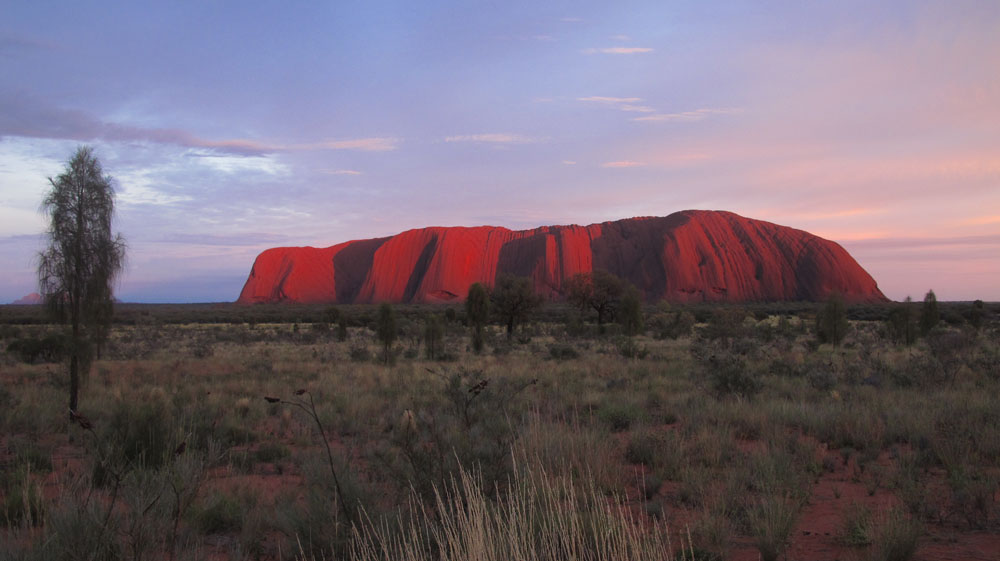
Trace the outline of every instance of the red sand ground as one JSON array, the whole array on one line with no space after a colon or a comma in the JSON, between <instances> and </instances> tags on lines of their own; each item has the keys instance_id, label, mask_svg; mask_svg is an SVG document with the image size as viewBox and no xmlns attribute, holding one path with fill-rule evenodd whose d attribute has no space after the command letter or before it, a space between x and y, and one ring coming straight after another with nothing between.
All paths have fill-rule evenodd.
<instances>
[{"instance_id":1,"label":"red sand ground","mask_svg":"<svg viewBox=\"0 0 1000 561\"><path fill-rule=\"evenodd\" d=\"M870 495L864 481L860 481L853 460L845 464L838 452L821 450L822 454L834 459L834 469L823 473L812 487L810 498L800 514L786 558L801 561L847 561L864 557L865 549L847 546L841 542L844 514L853 503L866 505L874 512L896 504L898 500L884 484ZM995 561L1000 558L1000 533L971 529L953 520L925 522L915 561ZM275 464L257 464L250 474L237 473L228 468L215 468L201 491L202 495L215 491L235 492L242 488L252 488L263 505L272 504L282 493L304 498L302 478L289 458ZM42 479L46 499L53 500L62 489L61 481L69 472L82 469L85 452L80 444L65 443L65 435L51 435L50 439L60 440L53 454L53 472ZM664 503L671 532L684 532L700 514L698 508L687 508L677 500L678 483L664 482L655 497ZM726 559L730 561L755 561L760 557L750 537L736 535ZM213 560L226 560L229 546L236 540L235 536L222 535L205 537L205 553ZM638 509L642 503L640 484L645 468L640 465L621 466L634 473L635 484L628 485L626 492L627 503ZM282 535L267 535L262 544L263 559L276 559ZM937 498L946 507L944 473L935 473L930 488L942 491ZM877 460L877 464L890 471L893 465L886 452ZM740 443L743 451L760 449L759 442L746 441ZM7 450L6 438L0 438L0 450ZM0 463L10 461L10 457L0 457ZM666 426L663 430L675 430L676 426ZM285 445L293 446L290 436ZM339 447L340 443L333 441L332 446ZM356 456L352 462L361 462Z\"/></svg>"}]
</instances>

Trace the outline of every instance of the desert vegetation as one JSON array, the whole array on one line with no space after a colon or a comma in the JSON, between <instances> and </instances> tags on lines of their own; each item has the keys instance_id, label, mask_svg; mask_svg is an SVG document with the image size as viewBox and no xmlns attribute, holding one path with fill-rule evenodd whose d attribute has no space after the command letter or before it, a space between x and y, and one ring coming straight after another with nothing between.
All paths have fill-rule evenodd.
<instances>
[{"instance_id":1,"label":"desert vegetation","mask_svg":"<svg viewBox=\"0 0 1000 561\"><path fill-rule=\"evenodd\" d=\"M78 416L66 416L71 337L37 306L0 306L0 559L700 559L989 559L1000 545L1000 399L1000 309L994 304L936 302L852 306L844 302L682 306L642 303L624 287L605 313L596 305L542 304L522 296L512 279L507 296L493 298L480 286L470 306L118 305L99 358L81 375Z\"/></svg>"}]
</instances>

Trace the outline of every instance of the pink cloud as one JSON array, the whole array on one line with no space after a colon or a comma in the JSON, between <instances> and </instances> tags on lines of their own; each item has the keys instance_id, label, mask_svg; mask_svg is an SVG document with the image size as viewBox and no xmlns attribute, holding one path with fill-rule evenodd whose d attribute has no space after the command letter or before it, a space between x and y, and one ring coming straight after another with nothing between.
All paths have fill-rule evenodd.
<instances>
[{"instance_id":1,"label":"pink cloud","mask_svg":"<svg viewBox=\"0 0 1000 561\"><path fill-rule=\"evenodd\" d=\"M624 161L616 161L606 162L600 165L605 168L627 168L647 166L644 162L630 161L626 160Z\"/></svg>"},{"instance_id":2,"label":"pink cloud","mask_svg":"<svg viewBox=\"0 0 1000 561\"><path fill-rule=\"evenodd\" d=\"M581 51L585 54L639 54L652 52L655 49L642 47L608 47L604 48L588 48Z\"/></svg>"}]
</instances>

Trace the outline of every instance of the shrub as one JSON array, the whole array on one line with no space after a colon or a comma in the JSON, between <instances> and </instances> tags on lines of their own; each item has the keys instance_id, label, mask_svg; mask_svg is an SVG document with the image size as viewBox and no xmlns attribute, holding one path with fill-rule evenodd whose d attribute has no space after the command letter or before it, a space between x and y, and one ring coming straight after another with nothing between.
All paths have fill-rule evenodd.
<instances>
[{"instance_id":1,"label":"shrub","mask_svg":"<svg viewBox=\"0 0 1000 561\"><path fill-rule=\"evenodd\" d=\"M254 453L254 457L258 462L267 463L274 463L290 456L290 451L286 446L273 442L267 442L262 444Z\"/></svg>"},{"instance_id":2,"label":"shrub","mask_svg":"<svg viewBox=\"0 0 1000 561\"><path fill-rule=\"evenodd\" d=\"M643 464L647 466L653 466L658 450L662 445L662 443L653 432L647 429L640 429L632 433L626 448L625 457L630 463L639 464Z\"/></svg>"},{"instance_id":3,"label":"shrub","mask_svg":"<svg viewBox=\"0 0 1000 561\"><path fill-rule=\"evenodd\" d=\"M484 486L476 475L463 470L441 490L432 504L415 497L414 515L400 515L401 532L396 533L387 525L368 521L357 533L358 539L352 541L350 558L360 561L399 559L418 561L438 559L612 559L627 561L673 558L674 553L667 527L659 522L640 529L629 512L599 495L592 485L577 491L572 481L551 476L540 469L530 466L513 474L509 493L493 502L482 490ZM437 523L429 528L423 513L436 512ZM675 545L688 551L691 545L681 536Z\"/></svg>"},{"instance_id":4,"label":"shrub","mask_svg":"<svg viewBox=\"0 0 1000 561\"><path fill-rule=\"evenodd\" d=\"M708 320L708 324L702 329L701 334L706 338L710 340L721 340L727 342L739 337L744 333L744 318L747 316L745 310L738 308L718 308L712 312Z\"/></svg>"},{"instance_id":5,"label":"shrub","mask_svg":"<svg viewBox=\"0 0 1000 561\"><path fill-rule=\"evenodd\" d=\"M659 315L650 320L655 337L659 339L675 339L690 335L693 328L696 322L695 316L688 311L682 311Z\"/></svg>"},{"instance_id":6,"label":"shrub","mask_svg":"<svg viewBox=\"0 0 1000 561\"><path fill-rule=\"evenodd\" d=\"M349 350L349 356L352 362L366 362L371 360L372 356L367 346L360 344L352 345Z\"/></svg>"},{"instance_id":7,"label":"shrub","mask_svg":"<svg viewBox=\"0 0 1000 561\"><path fill-rule=\"evenodd\" d=\"M831 390L836 386L837 378L835 374L826 369L817 368L810 371L807 375L807 379L811 387L820 391L827 391Z\"/></svg>"},{"instance_id":8,"label":"shrub","mask_svg":"<svg viewBox=\"0 0 1000 561\"><path fill-rule=\"evenodd\" d=\"M872 541L873 545L869 553L869 560L874 561L907 561L913 558L917 547L917 541L922 532L921 524L917 521L908 517L898 508L894 508L880 515L875 527Z\"/></svg>"},{"instance_id":9,"label":"shrub","mask_svg":"<svg viewBox=\"0 0 1000 561\"><path fill-rule=\"evenodd\" d=\"M208 497L204 503L191 510L191 516L195 525L202 534L218 534L237 531L242 527L244 515L244 507L236 497L227 494L215 493Z\"/></svg>"},{"instance_id":10,"label":"shrub","mask_svg":"<svg viewBox=\"0 0 1000 561\"><path fill-rule=\"evenodd\" d=\"M376 328L377 339L383 344L383 359L385 364L388 364L391 356L391 349L398 333L398 326L394 309L388 302L384 302L379 306Z\"/></svg>"},{"instance_id":11,"label":"shrub","mask_svg":"<svg viewBox=\"0 0 1000 561\"><path fill-rule=\"evenodd\" d=\"M482 352L484 344L484 329L489 316L490 308L490 296L486 287L479 282L470 285L465 305L467 318L472 332L472 347L474 352L478 354Z\"/></svg>"},{"instance_id":12,"label":"shrub","mask_svg":"<svg viewBox=\"0 0 1000 561\"><path fill-rule=\"evenodd\" d=\"M568 344L555 343L550 345L548 349L551 358L558 360L569 360L579 358L579 353L572 345Z\"/></svg>"},{"instance_id":13,"label":"shrub","mask_svg":"<svg viewBox=\"0 0 1000 561\"><path fill-rule=\"evenodd\" d=\"M442 345L444 334L444 328L440 318L436 315L430 315L426 321L424 335L426 355L428 359L433 360L439 358L443 351Z\"/></svg>"},{"instance_id":14,"label":"shrub","mask_svg":"<svg viewBox=\"0 0 1000 561\"><path fill-rule=\"evenodd\" d=\"M872 543L873 538L874 524L873 516L871 510L865 505L861 503L852 502L850 506L845 510L843 515L839 537L839 541L849 546L854 547L866 546Z\"/></svg>"},{"instance_id":15,"label":"shrub","mask_svg":"<svg viewBox=\"0 0 1000 561\"><path fill-rule=\"evenodd\" d=\"M751 397L761 389L762 385L756 376L749 370L745 361L740 357L727 353L710 355L703 363L703 368L707 370L707 374L714 392L718 397L735 396L746 398Z\"/></svg>"},{"instance_id":16,"label":"shrub","mask_svg":"<svg viewBox=\"0 0 1000 561\"><path fill-rule=\"evenodd\" d=\"M132 465L142 468L155 469L160 467L165 463L173 449L171 439L171 424L163 404L154 400L131 403L118 402L103 434L103 441L111 447L112 452L118 458L103 458L103 460L115 462L122 461L127 465ZM94 477L99 480L104 478Z\"/></svg>"},{"instance_id":17,"label":"shrub","mask_svg":"<svg viewBox=\"0 0 1000 561\"><path fill-rule=\"evenodd\" d=\"M7 352L15 354L25 363L32 364L37 362L50 363L60 362L69 355L70 345L70 338L63 334L51 334L41 339L29 338L22 338L12 341L7 347Z\"/></svg>"},{"instance_id":18,"label":"shrub","mask_svg":"<svg viewBox=\"0 0 1000 561\"><path fill-rule=\"evenodd\" d=\"M44 519L45 505L40 487L36 482L32 481L30 466L25 466L12 475L3 485L4 502L0 504L0 523L9 527L24 526L42 526Z\"/></svg>"},{"instance_id":19,"label":"shrub","mask_svg":"<svg viewBox=\"0 0 1000 561\"><path fill-rule=\"evenodd\" d=\"M620 307L615 314L624 334L628 337L632 337L639 334L643 331L643 326L644 322L641 297L637 289L630 285L625 291L620 303Z\"/></svg>"},{"instance_id":20,"label":"shrub","mask_svg":"<svg viewBox=\"0 0 1000 561\"><path fill-rule=\"evenodd\" d=\"M895 341L910 346L916 341L917 331L917 324L915 311L912 303L912 299L908 296L903 303L896 304L889 313L888 322L889 331Z\"/></svg>"},{"instance_id":21,"label":"shrub","mask_svg":"<svg viewBox=\"0 0 1000 561\"><path fill-rule=\"evenodd\" d=\"M607 402L598 410L597 415L600 420L606 424L614 432L621 432L629 429L633 423L639 420L643 416L643 411L637 404L624 402Z\"/></svg>"},{"instance_id":22,"label":"shrub","mask_svg":"<svg viewBox=\"0 0 1000 561\"><path fill-rule=\"evenodd\" d=\"M925 296L921 309L919 321L920 331L921 335L926 336L933 328L937 326L940 321L940 314L937 303L936 296L931 289Z\"/></svg>"},{"instance_id":23,"label":"shrub","mask_svg":"<svg viewBox=\"0 0 1000 561\"><path fill-rule=\"evenodd\" d=\"M798 516L798 506L789 496L775 495L760 497L746 511L749 528L763 561L776 561L784 552L788 545L790 536Z\"/></svg>"},{"instance_id":24,"label":"shrub","mask_svg":"<svg viewBox=\"0 0 1000 561\"><path fill-rule=\"evenodd\" d=\"M821 343L832 343L835 347L839 346L846 335L849 326L846 306L842 296L834 291L829 297L826 303L817 315L816 322L816 332Z\"/></svg>"}]
</instances>

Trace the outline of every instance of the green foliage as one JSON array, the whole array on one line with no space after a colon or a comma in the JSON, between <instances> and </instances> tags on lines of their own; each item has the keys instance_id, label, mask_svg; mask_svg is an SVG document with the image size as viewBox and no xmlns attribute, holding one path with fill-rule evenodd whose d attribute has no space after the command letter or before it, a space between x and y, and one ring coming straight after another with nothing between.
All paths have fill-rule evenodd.
<instances>
[{"instance_id":1,"label":"green foliage","mask_svg":"<svg viewBox=\"0 0 1000 561\"><path fill-rule=\"evenodd\" d=\"M360 344L356 344L349 347L348 353L350 360L354 362L367 362L372 360L372 355L367 346Z\"/></svg>"},{"instance_id":2,"label":"green foliage","mask_svg":"<svg viewBox=\"0 0 1000 561\"><path fill-rule=\"evenodd\" d=\"M866 546L872 544L874 529L874 519L871 509L862 503L853 502L843 514L840 533L838 537L840 542L852 547Z\"/></svg>"},{"instance_id":3,"label":"green foliage","mask_svg":"<svg viewBox=\"0 0 1000 561\"><path fill-rule=\"evenodd\" d=\"M205 546L237 558L273 557L278 547L306 560L347 557L375 534L352 533L352 523L387 529L384 544L399 544L409 519L428 550L411 550L411 559L483 551L517 560L519 551L555 559L550 541L573 535L579 544L595 544L608 526L586 526L605 504L634 518L628 534L642 540L664 527L694 538L684 557L725 559L755 542L771 553L788 545L781 537L806 496L818 508L846 511L851 499L827 491L830 478L845 492L866 488L877 495L869 504L900 504L910 518L957 539L996 529L1000 429L995 396L1000 379L1000 351L988 316L981 334L941 324L908 353L879 337L892 306L868 306L861 321L851 309L854 334L844 351L806 350L815 340L800 328L815 312L815 305L749 304L739 316L738 336L711 341L702 336L673 341L621 337L594 339L598 325L574 333L563 325L582 314L557 303L537 315L528 344L503 346L498 356L477 357L456 343L469 337L461 325L445 323L442 343L458 355L454 368L420 361L388 368L345 360L351 348L382 356L370 332L361 328L350 342L315 341L307 325L323 321L323 306L281 311L251 307L222 318L258 318L257 326L184 324L178 318L213 317L208 309L137 308L142 325L115 325L100 373L88 388L89 410L97 436L62 421L62 379L51 367L20 364L13 355L1 355L0 411L0 502L7 520L0 560L60 559L77 550L84 559L190 559L204 554ZM905 558L907 534L884 532L882 515L857 511L842 514L838 535L847 558ZM428 314L444 310L421 305L395 305L399 330L395 347L417 348L426 338ZM646 321L654 334L683 312L709 319L717 305L661 307ZM465 473L486 502L478 503L467 494L450 510L435 501ZM375 327L378 306L341 306L340 321ZM318 417L332 431L328 434L288 404L318 391ZM650 352L645 362L621 361L618 354L631 339ZM41 339L53 329L43 324L19 323L17 338ZM279 486L256 503L241 490L259 484L261 476ZM562 486L520 495L527 474ZM512 554L502 524L521 524L524 540ZM215 353L193 358L190 350L200 341L212 345ZM183 464L200 457L202 476L192 477ZM941 303L942 313L966 311L970 304ZM509 518L513 496L532 497ZM789 339L771 326L785 314ZM443 529L450 512L455 515L451 543ZM150 425L166 436L162 445L145 433ZM791 536L793 546L829 539ZM653 558L680 558L661 546ZM47 476L39 471L53 462L61 471ZM343 495L338 494L330 465L335 465ZM188 442L185 454L173 454L180 439ZM959 547L943 543L941 549L954 556ZM77 466L97 465L91 478ZM531 511L537 518L507 520ZM499 526L480 528L470 518ZM293 337L292 321L305 328ZM370 558L391 558L373 549ZM167 456L158 468L149 460ZM31 479L20 476L30 463Z\"/></svg>"},{"instance_id":4,"label":"green foliage","mask_svg":"<svg viewBox=\"0 0 1000 561\"><path fill-rule=\"evenodd\" d=\"M24 363L33 364L37 362L50 363L60 362L70 354L73 343L67 335L60 333L54 333L40 339L32 338L18 338L8 344L6 352L16 354Z\"/></svg>"},{"instance_id":5,"label":"green foliage","mask_svg":"<svg viewBox=\"0 0 1000 561\"><path fill-rule=\"evenodd\" d=\"M89 369L89 345L104 340L113 312L113 286L123 269L125 257L125 243L120 235L112 236L112 219L114 211L114 191L111 176L105 176L98 160L89 147L80 147L57 179L48 178L51 188L42 202L42 208L49 218L48 246L39 256L38 274L41 293L53 316L71 325L71 342L69 410L77 411L80 371Z\"/></svg>"},{"instance_id":6,"label":"green foliage","mask_svg":"<svg viewBox=\"0 0 1000 561\"><path fill-rule=\"evenodd\" d=\"M935 293L931 289L925 296L921 309L919 321L920 332L922 336L928 335L933 328L937 326L940 321L940 313Z\"/></svg>"},{"instance_id":7,"label":"green foliage","mask_svg":"<svg viewBox=\"0 0 1000 561\"><path fill-rule=\"evenodd\" d=\"M830 343L836 347L840 345L847 333L849 326L846 305L842 296L835 292L830 295L822 309L818 312L816 320L816 330L818 339L822 343Z\"/></svg>"},{"instance_id":8,"label":"green foliage","mask_svg":"<svg viewBox=\"0 0 1000 561\"><path fill-rule=\"evenodd\" d=\"M340 321L342 315L340 310L335 306L331 305L324 310L324 316L325 322L332 324Z\"/></svg>"},{"instance_id":9,"label":"green foliage","mask_svg":"<svg viewBox=\"0 0 1000 561\"><path fill-rule=\"evenodd\" d=\"M491 294L491 308L506 326L506 331L508 340L512 339L515 328L526 320L533 311L541 305L542 300L534 291L531 279L524 277L519 277L504 273L497 276L495 287Z\"/></svg>"},{"instance_id":10,"label":"green foliage","mask_svg":"<svg viewBox=\"0 0 1000 561\"><path fill-rule=\"evenodd\" d=\"M571 360L579 357L578 351L571 344L555 343L550 345L549 346L549 353L552 358L558 360Z\"/></svg>"},{"instance_id":11,"label":"green foliage","mask_svg":"<svg viewBox=\"0 0 1000 561\"><path fill-rule=\"evenodd\" d=\"M387 365L391 357L391 348L397 336L398 328L395 311L390 303L384 302L379 306L376 327L376 334L378 341L383 345L383 360Z\"/></svg>"},{"instance_id":12,"label":"green foliage","mask_svg":"<svg viewBox=\"0 0 1000 561\"><path fill-rule=\"evenodd\" d=\"M348 331L346 319L345 317L341 316L338 320L337 324L336 337L338 341L342 342L346 340L348 335Z\"/></svg>"},{"instance_id":13,"label":"green foliage","mask_svg":"<svg viewBox=\"0 0 1000 561\"><path fill-rule=\"evenodd\" d=\"M755 395L762 387L761 382L748 366L745 359L727 351L718 350L701 359L701 364L714 392L717 397L735 396L745 398Z\"/></svg>"},{"instance_id":14,"label":"green foliage","mask_svg":"<svg viewBox=\"0 0 1000 561\"><path fill-rule=\"evenodd\" d=\"M245 511L244 506L237 497L220 493L213 493L201 504L191 510L191 519L200 532L204 534L218 534L241 530L244 521Z\"/></svg>"},{"instance_id":15,"label":"green foliage","mask_svg":"<svg viewBox=\"0 0 1000 561\"><path fill-rule=\"evenodd\" d=\"M622 432L627 430L636 422L642 418L644 414L641 408L638 404L631 402L616 400L612 400L604 403L597 411L597 417L604 423L614 432Z\"/></svg>"},{"instance_id":16,"label":"green foliage","mask_svg":"<svg viewBox=\"0 0 1000 561\"><path fill-rule=\"evenodd\" d=\"M621 300L620 304L620 308L617 314L618 323L622 326L623 333L628 337L632 337L641 333L643 329L643 316L641 296L635 287L629 286Z\"/></svg>"},{"instance_id":17,"label":"green foliage","mask_svg":"<svg viewBox=\"0 0 1000 561\"><path fill-rule=\"evenodd\" d=\"M647 357L649 353L648 349L643 345L639 345L633 337L619 336L616 341L616 347L620 355L626 358L633 359L643 359Z\"/></svg>"},{"instance_id":18,"label":"green foliage","mask_svg":"<svg viewBox=\"0 0 1000 561\"><path fill-rule=\"evenodd\" d=\"M274 463L290 456L290 450L285 446L279 443L273 442L267 442L260 445L258 449L254 453L254 459L259 462L268 463Z\"/></svg>"},{"instance_id":19,"label":"green foliage","mask_svg":"<svg viewBox=\"0 0 1000 561\"><path fill-rule=\"evenodd\" d=\"M597 312L599 325L613 317L625 291L625 286L622 280L616 276L604 270L595 270L587 273L579 273L567 280L564 289L567 301L582 311L591 308Z\"/></svg>"},{"instance_id":20,"label":"green foliage","mask_svg":"<svg viewBox=\"0 0 1000 561\"><path fill-rule=\"evenodd\" d=\"M490 309L490 295L488 289L482 284L477 282L470 285L465 305L466 314L468 321L471 326L484 325L488 321Z\"/></svg>"},{"instance_id":21,"label":"green foliage","mask_svg":"<svg viewBox=\"0 0 1000 561\"><path fill-rule=\"evenodd\" d=\"M701 332L701 335L710 340L719 340L727 343L742 336L745 331L744 325L744 321L746 317L746 310L741 308L725 307L713 309L705 327Z\"/></svg>"},{"instance_id":22,"label":"green foliage","mask_svg":"<svg viewBox=\"0 0 1000 561\"><path fill-rule=\"evenodd\" d=\"M435 360L441 357L444 351L443 347L444 327L439 316L435 315L429 315L425 323L424 336L425 350L427 358L431 360Z\"/></svg>"},{"instance_id":23,"label":"green foliage","mask_svg":"<svg viewBox=\"0 0 1000 561\"><path fill-rule=\"evenodd\" d=\"M692 547L682 535L671 538L664 524L652 524L647 528L638 529L629 511L598 493L594 486L584 486L578 491L572 479L553 476L540 467L529 465L515 472L509 483L509 491L495 500L489 496L481 474L463 468L437 494L435 499L414 498L416 512L436 512L433 526L424 517L399 515L401 529L398 533L386 525L368 521L358 534L360 538L352 542L350 558L359 561L393 560L428 561L439 559L508 559L514 561L529 559L614 559L620 561L635 561L655 559L687 559ZM673 546L683 551L674 557Z\"/></svg>"},{"instance_id":24,"label":"green foliage","mask_svg":"<svg viewBox=\"0 0 1000 561\"><path fill-rule=\"evenodd\" d=\"M985 303L981 300L975 300L972 305L971 308L967 311L966 316L967 321L974 330L979 331L982 329L986 316Z\"/></svg>"},{"instance_id":25,"label":"green foliage","mask_svg":"<svg viewBox=\"0 0 1000 561\"><path fill-rule=\"evenodd\" d=\"M871 550L868 557L869 561L908 561L914 557L917 547L917 541L922 532L922 527L920 522L909 517L900 509L894 508L881 514L875 527Z\"/></svg>"},{"instance_id":26,"label":"green foliage","mask_svg":"<svg viewBox=\"0 0 1000 561\"><path fill-rule=\"evenodd\" d=\"M911 299L908 295L904 302L899 304L894 305L889 314L888 321L888 326L891 334L894 340L907 346L911 346L916 341L917 335L917 324L916 315Z\"/></svg>"},{"instance_id":27,"label":"green foliage","mask_svg":"<svg viewBox=\"0 0 1000 561\"><path fill-rule=\"evenodd\" d=\"M632 431L626 448L625 457L630 463L641 464L651 467L653 467L660 450L664 443L662 438L660 438L652 431L648 429L643 428Z\"/></svg>"},{"instance_id":28,"label":"green foliage","mask_svg":"<svg viewBox=\"0 0 1000 561\"><path fill-rule=\"evenodd\" d=\"M95 466L94 477L96 484L111 483L106 478L111 473L126 471L133 468L154 469L161 467L168 460L173 449L171 423L164 405L154 400L148 400L136 403L121 401L117 403L108 422L101 430L101 441L106 448L100 462Z\"/></svg>"},{"instance_id":29,"label":"green foliage","mask_svg":"<svg viewBox=\"0 0 1000 561\"><path fill-rule=\"evenodd\" d=\"M798 516L799 508L798 502L786 495L765 495L752 503L747 510L747 514L749 529L755 540L762 561L777 561L787 548L796 521Z\"/></svg>"},{"instance_id":30,"label":"green foliage","mask_svg":"<svg viewBox=\"0 0 1000 561\"><path fill-rule=\"evenodd\" d=\"M655 337L661 339L676 339L690 335L696 322L696 317L690 312L686 310L675 312L668 312L663 314L659 314L650 319L650 326L653 331Z\"/></svg>"},{"instance_id":31,"label":"green foliage","mask_svg":"<svg viewBox=\"0 0 1000 561\"><path fill-rule=\"evenodd\" d=\"M0 525L11 527L23 526L28 527L41 526L44 522L45 510L46 506L44 502L40 485L32 479L32 465L24 465L10 474L5 473L0 488L4 499L0 504Z\"/></svg>"},{"instance_id":32,"label":"green foliage","mask_svg":"<svg viewBox=\"0 0 1000 561\"><path fill-rule=\"evenodd\" d=\"M486 287L480 283L476 282L470 286L465 304L466 315L472 332L472 348L477 354L482 352L484 343L484 329L489 317L490 309L490 296Z\"/></svg>"}]
</instances>

